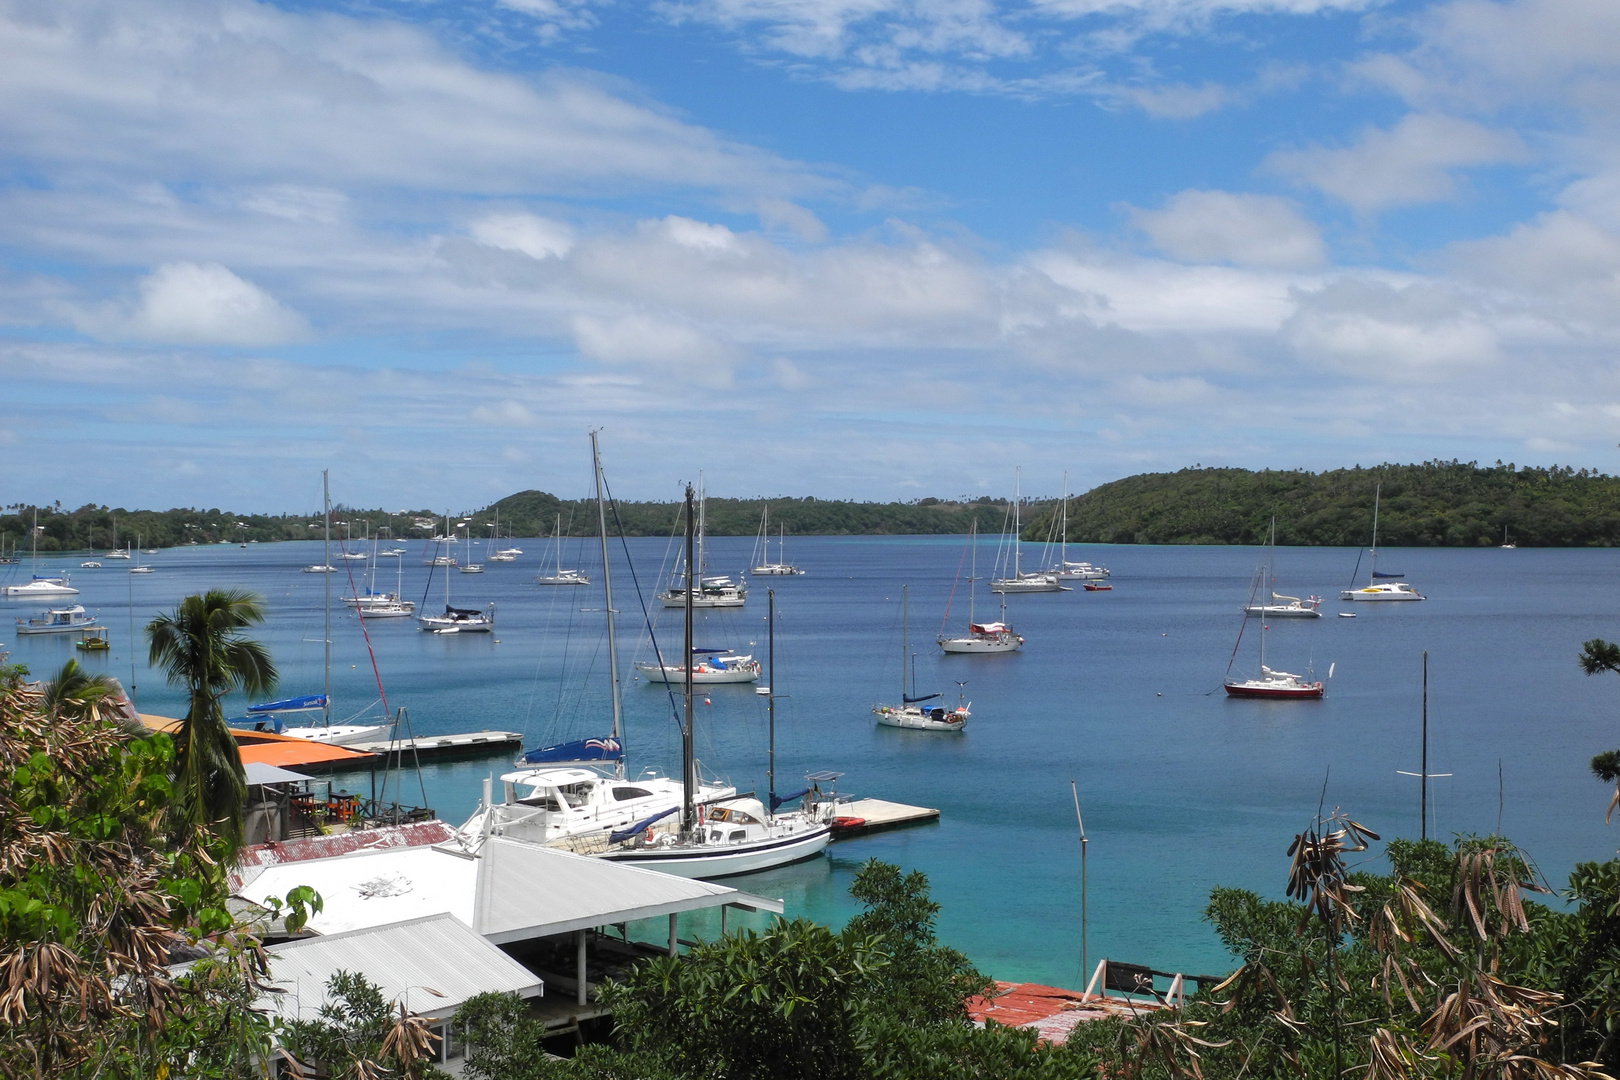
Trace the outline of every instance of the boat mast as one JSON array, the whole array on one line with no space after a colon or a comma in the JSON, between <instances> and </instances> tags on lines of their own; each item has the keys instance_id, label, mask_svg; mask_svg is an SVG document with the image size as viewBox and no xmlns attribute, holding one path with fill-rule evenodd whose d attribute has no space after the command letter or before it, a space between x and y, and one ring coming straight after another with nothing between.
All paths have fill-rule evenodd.
<instances>
[{"instance_id":1,"label":"boat mast","mask_svg":"<svg viewBox=\"0 0 1620 1080\"><path fill-rule=\"evenodd\" d=\"M610 673L612 720L612 738L621 741L621 754L615 766L615 776L621 780L624 776L621 729L622 713L620 675L618 664L612 604L611 578L607 528L605 518L604 485L596 430L589 432L591 442L603 570L608 653ZM560 576L560 511L555 539L557 547L557 571Z\"/></svg>"},{"instance_id":2,"label":"boat mast","mask_svg":"<svg viewBox=\"0 0 1620 1080\"><path fill-rule=\"evenodd\" d=\"M902 660L901 671L902 707L905 703L907 680L906 681L908 644L908 610L907 606L908 596L908 585L902 585Z\"/></svg>"},{"instance_id":3,"label":"boat mast","mask_svg":"<svg viewBox=\"0 0 1620 1080\"><path fill-rule=\"evenodd\" d=\"M972 635L974 623L976 622L975 605L976 559L977 552L976 543L976 534L977 518L973 517L970 528L970 545L971 559L969 584L970 620L969 634ZM1003 610L1005 606L1005 599L1003 594L1002 604Z\"/></svg>"},{"instance_id":4,"label":"boat mast","mask_svg":"<svg viewBox=\"0 0 1620 1080\"><path fill-rule=\"evenodd\" d=\"M1068 571L1066 548L1067 542L1068 474L1064 471L1063 478L1063 497L1061 515L1060 560L1059 571Z\"/></svg>"},{"instance_id":5,"label":"boat mast","mask_svg":"<svg viewBox=\"0 0 1620 1080\"><path fill-rule=\"evenodd\" d=\"M696 818L693 794L695 769L693 724L694 718L693 642L694 612L693 601L695 582L694 564L695 528L694 493L692 486L688 484L685 490L686 533L686 582L684 604L682 761L682 779L683 797L681 830L683 838L691 839L695 830Z\"/></svg>"},{"instance_id":6,"label":"boat mast","mask_svg":"<svg viewBox=\"0 0 1620 1080\"><path fill-rule=\"evenodd\" d=\"M1369 587L1376 585L1376 572L1377 542L1379 507L1381 492L1381 483L1375 486L1375 510L1373 522L1373 529L1371 553L1371 567L1369 581Z\"/></svg>"},{"instance_id":7,"label":"boat mast","mask_svg":"<svg viewBox=\"0 0 1620 1080\"><path fill-rule=\"evenodd\" d=\"M329 493L329 470L323 469L323 562L324 598L324 631L323 638L324 662L322 718L325 726L330 726L331 624L331 591L330 536L331 509Z\"/></svg>"},{"instance_id":8,"label":"boat mast","mask_svg":"<svg viewBox=\"0 0 1620 1080\"><path fill-rule=\"evenodd\" d=\"M774 778L774 732L775 728L774 687L774 589L768 589L768 666L767 677L769 681L767 689L768 733L768 781L769 811L774 815L776 801Z\"/></svg>"},{"instance_id":9,"label":"boat mast","mask_svg":"<svg viewBox=\"0 0 1620 1080\"><path fill-rule=\"evenodd\" d=\"M1021 467L1015 467L1014 533L1015 544L1014 548L1015 564L1014 580L1021 580L1021 519L1020 515L1021 493Z\"/></svg>"}]
</instances>

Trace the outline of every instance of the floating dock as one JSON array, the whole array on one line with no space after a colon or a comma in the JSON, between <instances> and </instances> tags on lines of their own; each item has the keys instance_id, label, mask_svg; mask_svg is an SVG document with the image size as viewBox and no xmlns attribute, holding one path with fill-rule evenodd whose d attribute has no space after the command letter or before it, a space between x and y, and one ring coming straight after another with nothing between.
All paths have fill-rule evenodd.
<instances>
[{"instance_id":1,"label":"floating dock","mask_svg":"<svg viewBox=\"0 0 1620 1080\"><path fill-rule=\"evenodd\" d=\"M510 754L522 748L522 733L506 731L486 730L476 732L426 736L409 739L387 740L350 744L349 749L377 756L377 765L392 765L400 761L408 763L418 760L431 761Z\"/></svg>"},{"instance_id":2,"label":"floating dock","mask_svg":"<svg viewBox=\"0 0 1620 1080\"><path fill-rule=\"evenodd\" d=\"M877 799L863 798L839 805L838 824L834 827L833 840L847 839L873 832L933 822L940 818L939 809L914 806Z\"/></svg>"}]
</instances>

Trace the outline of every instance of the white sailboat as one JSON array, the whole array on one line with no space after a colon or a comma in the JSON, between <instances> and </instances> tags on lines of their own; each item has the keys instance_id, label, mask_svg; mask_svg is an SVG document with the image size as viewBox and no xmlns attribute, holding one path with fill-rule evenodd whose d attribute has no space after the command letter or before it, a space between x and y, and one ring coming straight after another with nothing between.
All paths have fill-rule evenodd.
<instances>
[{"instance_id":1,"label":"white sailboat","mask_svg":"<svg viewBox=\"0 0 1620 1080\"><path fill-rule=\"evenodd\" d=\"M393 593L375 591L376 559L368 565L368 587L365 593L341 598L345 606L355 610L363 619L399 618L414 615L416 607L415 602L402 598L402 561L396 560L396 588Z\"/></svg>"},{"instance_id":2,"label":"white sailboat","mask_svg":"<svg viewBox=\"0 0 1620 1080\"><path fill-rule=\"evenodd\" d=\"M1420 601L1426 598L1407 582L1387 580L1405 577L1398 573L1380 573L1377 569L1377 540L1379 507L1381 496L1381 483L1375 487L1375 503L1373 523L1370 578L1367 586L1342 590L1340 596L1341 601Z\"/></svg>"},{"instance_id":3,"label":"white sailboat","mask_svg":"<svg viewBox=\"0 0 1620 1080\"><path fill-rule=\"evenodd\" d=\"M495 550L495 545L500 541L499 526L499 511L496 507L494 521L491 525L492 535L489 552L486 557L486 561L495 562L513 562L522 553L521 549L512 547Z\"/></svg>"},{"instance_id":4,"label":"white sailboat","mask_svg":"<svg viewBox=\"0 0 1620 1080\"><path fill-rule=\"evenodd\" d=\"M779 560L774 563L769 562L768 513L768 503L762 512L762 524L759 539L756 545L756 553L760 556L759 563L751 568L750 573L757 576L801 576L806 572L796 566L787 563L785 556L785 525L781 526L779 546Z\"/></svg>"},{"instance_id":5,"label":"white sailboat","mask_svg":"<svg viewBox=\"0 0 1620 1080\"><path fill-rule=\"evenodd\" d=\"M1001 619L997 622L977 624L975 611L977 546L976 541L977 519L974 519L970 531L969 543L972 554L969 582L969 627L966 636L948 637L942 632L936 640L945 653L964 654L982 654L1011 652L1020 649L1025 639L1011 630L1006 624L1006 604L1004 594L1001 599Z\"/></svg>"},{"instance_id":6,"label":"white sailboat","mask_svg":"<svg viewBox=\"0 0 1620 1080\"><path fill-rule=\"evenodd\" d=\"M699 496L696 547L696 568L688 566L677 572L677 577L658 598L665 608L681 608L685 606L688 589L694 590L691 605L699 609L732 608L745 606L747 591L746 583L733 581L729 576L707 574L707 567L704 551L705 524L704 499Z\"/></svg>"},{"instance_id":7,"label":"white sailboat","mask_svg":"<svg viewBox=\"0 0 1620 1080\"><path fill-rule=\"evenodd\" d=\"M37 541L39 531L37 507L33 511L33 524L31 528L31 562L33 573L30 581L22 584L0 587L0 595L21 599L40 598L51 598L78 594L79 590L70 586L68 575L43 575L38 572Z\"/></svg>"},{"instance_id":8,"label":"white sailboat","mask_svg":"<svg viewBox=\"0 0 1620 1080\"><path fill-rule=\"evenodd\" d=\"M493 631L495 607L493 601L484 610L452 607L450 593L450 576L447 569L445 575L445 608L441 615L417 615L419 629L439 634L485 633ZM453 536L447 515L446 522L447 535Z\"/></svg>"},{"instance_id":9,"label":"white sailboat","mask_svg":"<svg viewBox=\"0 0 1620 1080\"><path fill-rule=\"evenodd\" d=\"M909 656L908 627L908 586L902 586L902 638L901 705L875 705L872 710L879 725L920 730L955 732L961 731L970 715L968 703L960 700L956 709L948 710L941 706L924 707L925 703L941 697L940 693L919 696L915 694L915 674L914 659ZM908 664L911 671L912 693L907 693L907 678Z\"/></svg>"},{"instance_id":10,"label":"white sailboat","mask_svg":"<svg viewBox=\"0 0 1620 1080\"><path fill-rule=\"evenodd\" d=\"M626 780L621 732L622 698L616 640L602 471L596 433L590 433L602 554L611 710L611 734L604 738L586 738L528 751L519 764L530 766L501 776L502 798L498 803L487 780L481 804L460 830L464 845L475 850L486 836L499 836L596 855L629 837L644 837L649 829L656 835L688 797L683 784L668 777L647 776ZM699 785L692 797L700 804L737 795L734 788L724 785Z\"/></svg>"},{"instance_id":11,"label":"white sailboat","mask_svg":"<svg viewBox=\"0 0 1620 1080\"><path fill-rule=\"evenodd\" d=\"M1060 551L1059 560L1049 571L1060 581L1070 580L1091 581L1105 580L1111 576L1108 568L1094 565L1087 561L1071 561L1067 559L1067 513L1069 505L1068 478L1064 472L1064 492L1061 507L1061 518L1059 543Z\"/></svg>"},{"instance_id":12,"label":"white sailboat","mask_svg":"<svg viewBox=\"0 0 1620 1080\"><path fill-rule=\"evenodd\" d=\"M1270 597L1269 602L1252 596L1251 602L1245 606L1245 615L1266 618L1320 618L1321 598L1313 596L1305 599L1275 593L1276 517L1272 516L1269 543L1269 566L1266 579Z\"/></svg>"},{"instance_id":13,"label":"white sailboat","mask_svg":"<svg viewBox=\"0 0 1620 1080\"><path fill-rule=\"evenodd\" d=\"M751 655L739 654L732 650L708 648L693 648L692 653L692 682L699 685L755 683L761 676L761 664ZM637 661L634 666L652 682L668 684L684 683L688 669L679 663L666 663L660 655L658 661Z\"/></svg>"},{"instance_id":14,"label":"white sailboat","mask_svg":"<svg viewBox=\"0 0 1620 1080\"><path fill-rule=\"evenodd\" d=\"M320 694L250 705L247 714L259 726L293 738L336 745L351 745L387 738L391 724L332 724L330 712L331 670L331 577L324 578L323 612L324 621L323 650L323 688ZM329 562L331 505L329 495L328 470L323 470L323 500L325 527L323 533L323 549ZM321 723L286 727L281 717L288 714L306 714L316 712L321 714Z\"/></svg>"},{"instance_id":15,"label":"white sailboat","mask_svg":"<svg viewBox=\"0 0 1620 1080\"><path fill-rule=\"evenodd\" d=\"M584 573L576 569L566 569L562 567L561 556L560 512L556 519L553 541L553 571L550 575L542 573L535 578L536 583L543 585L568 586L589 585L589 579Z\"/></svg>"},{"instance_id":16,"label":"white sailboat","mask_svg":"<svg viewBox=\"0 0 1620 1080\"><path fill-rule=\"evenodd\" d=\"M125 550L116 548L116 514L112 516L112 540L111 549L105 553L104 558L122 560L128 560L131 556L129 552Z\"/></svg>"},{"instance_id":17,"label":"white sailboat","mask_svg":"<svg viewBox=\"0 0 1620 1080\"><path fill-rule=\"evenodd\" d=\"M1055 573L1026 573L1021 570L1021 471L1015 469L1015 498L1013 502L1013 544L1012 575L991 580L990 587L992 592L1004 594L1073 591L1061 584Z\"/></svg>"},{"instance_id":18,"label":"white sailboat","mask_svg":"<svg viewBox=\"0 0 1620 1080\"><path fill-rule=\"evenodd\" d=\"M686 669L682 731L684 796L678 833L660 835L650 831L602 854L601 858L694 878L712 878L757 871L792 863L820 854L831 840L831 824L825 813L808 798L810 790L779 800L774 793L774 693L771 687L762 688L769 699L771 751L769 807L756 797L741 797L718 802L705 810L696 803L697 775L694 753L693 615L696 599L693 488L686 487L687 551L684 648ZM779 814L775 811L784 801L806 796L804 809ZM772 655L774 661L774 590L769 592Z\"/></svg>"}]
</instances>

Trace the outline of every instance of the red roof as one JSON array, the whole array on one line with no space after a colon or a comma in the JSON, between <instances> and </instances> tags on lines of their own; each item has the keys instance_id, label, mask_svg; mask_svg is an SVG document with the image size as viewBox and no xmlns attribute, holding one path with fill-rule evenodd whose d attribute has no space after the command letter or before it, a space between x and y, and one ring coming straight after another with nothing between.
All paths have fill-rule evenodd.
<instances>
[{"instance_id":1,"label":"red roof","mask_svg":"<svg viewBox=\"0 0 1620 1080\"><path fill-rule=\"evenodd\" d=\"M978 997L970 999L967 1004L969 1016L977 1025L992 1020L1005 1026L1034 1028L1044 1042L1063 1044L1073 1027L1088 1020L1158 1010L1164 1007L1155 1002L1136 1001L1124 998L1095 996L1086 999L1080 992L1030 983L1018 984L996 981L994 994L989 999Z\"/></svg>"}]
</instances>

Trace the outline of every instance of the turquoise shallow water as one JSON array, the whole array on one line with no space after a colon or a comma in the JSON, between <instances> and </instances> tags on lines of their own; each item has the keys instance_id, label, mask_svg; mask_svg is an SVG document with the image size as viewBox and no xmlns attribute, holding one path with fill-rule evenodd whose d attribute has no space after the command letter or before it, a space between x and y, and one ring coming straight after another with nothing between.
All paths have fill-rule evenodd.
<instances>
[{"instance_id":1,"label":"turquoise shallow water","mask_svg":"<svg viewBox=\"0 0 1620 1080\"><path fill-rule=\"evenodd\" d=\"M1029 639L1022 653L997 657L941 657L932 646L964 550L961 537L790 539L788 554L808 575L756 583L745 611L711 616L699 643L764 648L765 587L778 591L779 790L810 769L837 769L848 792L941 808L941 823L837 844L828 858L730 882L787 901L788 912L838 924L852 909L845 890L859 863L873 856L925 871L941 904L940 935L997 977L1074 985L1079 978L1079 855L1069 780L1077 781L1089 836L1090 953L1179 971L1224 972L1230 961L1200 916L1209 888L1220 882L1280 895L1290 837L1311 819L1322 796L1385 836L1417 834L1417 782L1396 772L1418 769L1421 651L1430 651L1430 771L1455 775L1431 784L1431 835L1492 831L1500 821L1560 886L1575 861L1610 857L1618 841L1602 821L1608 793L1586 771L1591 754L1620 745L1620 679L1582 677L1574 661L1582 640L1620 635L1617 550L1388 550L1381 567L1402 570L1431 599L1421 604L1355 605L1356 613L1274 625L1267 646L1272 666L1334 674L1325 702L1230 702L1218 691L1260 550L1240 548L1071 547L1070 555L1112 566L1114 591L1011 597L1008 620ZM368 623L390 705L407 707L417 734L495 727L524 731L530 745L607 731L600 592L532 585L545 544L527 540L522 559L451 579L457 604L499 603L495 637L422 635L409 620ZM319 558L318 543L174 549L149 558L158 572L132 578L119 563L72 572L83 602L112 628L112 654L87 660L131 682L130 602L140 623L189 592L219 584L261 591L270 615L261 637L274 650L287 694L320 689L323 579L296 569ZM747 687L714 687L700 713L699 755L708 771L763 790L766 746L763 702ZM900 690L899 587L909 583L919 685L955 696L961 678L975 713L965 733L954 737L876 728L868 708ZM680 745L667 694L630 680L625 691L630 770L676 768ZM1278 554L1279 591L1336 597L1357 562L1352 549L1282 549ZM334 617L334 696L340 716L377 698L359 623L339 606ZM481 778L505 763L482 761L428 767L421 778L430 804L457 823L473 810ZM628 566L616 567L623 662L647 655ZM74 653L70 637L12 639L12 656L45 674ZM136 659L133 680L143 710L174 715L182 697ZM643 537L628 542L647 601L669 543ZM747 562L750 540L721 538L710 542L711 563L729 571ZM407 594L421 600L428 571L414 546L404 565ZM678 611L661 619L666 651L678 647ZM572 563L595 573L594 547L582 543ZM1251 671L1257 659L1246 635L1238 665ZM966 623L965 598L958 592L951 622ZM981 540L981 574L996 544Z\"/></svg>"}]
</instances>

